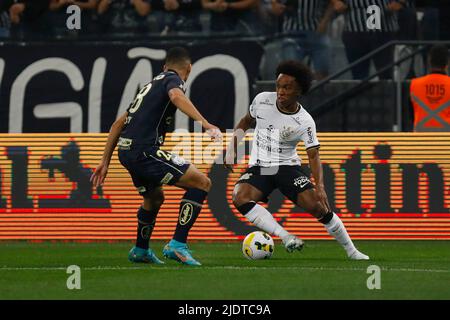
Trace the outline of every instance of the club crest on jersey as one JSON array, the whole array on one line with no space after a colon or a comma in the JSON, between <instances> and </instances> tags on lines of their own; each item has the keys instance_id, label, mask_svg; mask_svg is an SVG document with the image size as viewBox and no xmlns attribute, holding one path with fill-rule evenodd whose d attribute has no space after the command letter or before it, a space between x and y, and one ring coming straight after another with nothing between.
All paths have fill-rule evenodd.
<instances>
[{"instance_id":1,"label":"club crest on jersey","mask_svg":"<svg viewBox=\"0 0 450 320\"><path fill-rule=\"evenodd\" d=\"M185 164L186 162L187 161L183 158L177 155L172 154L171 161L175 164L179 166L181 166Z\"/></svg>"},{"instance_id":2,"label":"club crest on jersey","mask_svg":"<svg viewBox=\"0 0 450 320\"><path fill-rule=\"evenodd\" d=\"M283 129L280 134L280 137L283 139L288 139L295 131L290 127L283 127Z\"/></svg>"}]
</instances>

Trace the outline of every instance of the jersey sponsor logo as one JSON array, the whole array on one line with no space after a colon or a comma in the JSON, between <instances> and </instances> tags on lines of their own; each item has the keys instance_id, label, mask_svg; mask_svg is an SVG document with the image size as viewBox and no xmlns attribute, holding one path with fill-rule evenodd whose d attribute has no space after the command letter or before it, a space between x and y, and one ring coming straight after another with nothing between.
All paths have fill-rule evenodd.
<instances>
[{"instance_id":1,"label":"jersey sponsor logo","mask_svg":"<svg viewBox=\"0 0 450 320\"><path fill-rule=\"evenodd\" d=\"M251 173L246 173L242 175L239 179L240 180L246 180L250 179L253 174Z\"/></svg>"},{"instance_id":2,"label":"jersey sponsor logo","mask_svg":"<svg viewBox=\"0 0 450 320\"><path fill-rule=\"evenodd\" d=\"M300 186L298 187L303 188L310 183L310 181L307 177L303 176L302 176L294 179L294 185L296 186Z\"/></svg>"},{"instance_id":3,"label":"jersey sponsor logo","mask_svg":"<svg viewBox=\"0 0 450 320\"><path fill-rule=\"evenodd\" d=\"M295 120L293 121L295 121L300 125L301 125L300 118L301 117L296 116L298 117L293 117L291 118Z\"/></svg>"},{"instance_id":4,"label":"jersey sponsor logo","mask_svg":"<svg viewBox=\"0 0 450 320\"><path fill-rule=\"evenodd\" d=\"M143 193L147 191L145 190L147 190L145 186L141 186L137 188L137 190L139 193Z\"/></svg>"},{"instance_id":5,"label":"jersey sponsor logo","mask_svg":"<svg viewBox=\"0 0 450 320\"><path fill-rule=\"evenodd\" d=\"M132 139L125 138L121 137L120 136L117 145L119 148L124 149L130 149L130 148L132 144Z\"/></svg>"},{"instance_id":6,"label":"jersey sponsor logo","mask_svg":"<svg viewBox=\"0 0 450 320\"><path fill-rule=\"evenodd\" d=\"M275 103L271 103L269 99L266 98L265 100L260 102L260 104L265 105L269 105L273 106L274 104Z\"/></svg>"},{"instance_id":7,"label":"jersey sponsor logo","mask_svg":"<svg viewBox=\"0 0 450 320\"><path fill-rule=\"evenodd\" d=\"M166 175L161 179L160 183L163 184L167 184L172 180L173 176L174 175L170 173L166 173Z\"/></svg>"},{"instance_id":8,"label":"jersey sponsor logo","mask_svg":"<svg viewBox=\"0 0 450 320\"><path fill-rule=\"evenodd\" d=\"M144 226L141 230L141 237L144 239L149 239L150 237L150 235L153 229L153 225L148 225Z\"/></svg>"},{"instance_id":9,"label":"jersey sponsor logo","mask_svg":"<svg viewBox=\"0 0 450 320\"><path fill-rule=\"evenodd\" d=\"M279 144L273 146L265 143L266 142L261 142L257 140L256 143L256 145L260 150L264 150L270 153L282 153L283 151L281 147L279 147Z\"/></svg>"},{"instance_id":10,"label":"jersey sponsor logo","mask_svg":"<svg viewBox=\"0 0 450 320\"><path fill-rule=\"evenodd\" d=\"M311 127L308 127L307 129L308 139L307 143L310 144L312 144L314 141L314 139Z\"/></svg>"},{"instance_id":11,"label":"jersey sponsor logo","mask_svg":"<svg viewBox=\"0 0 450 320\"><path fill-rule=\"evenodd\" d=\"M193 205L190 203L185 203L182 207L180 211L179 221L180 225L185 225L191 220L193 213Z\"/></svg>"}]
</instances>

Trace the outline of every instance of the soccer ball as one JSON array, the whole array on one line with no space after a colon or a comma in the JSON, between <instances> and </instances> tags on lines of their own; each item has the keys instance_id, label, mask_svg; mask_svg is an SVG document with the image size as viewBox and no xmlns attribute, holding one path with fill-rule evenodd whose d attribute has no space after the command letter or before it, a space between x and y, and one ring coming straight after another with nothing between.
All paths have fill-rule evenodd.
<instances>
[{"instance_id":1,"label":"soccer ball","mask_svg":"<svg viewBox=\"0 0 450 320\"><path fill-rule=\"evenodd\" d=\"M274 251L274 242L271 236L264 232L256 231L251 233L246 236L243 242L242 251L246 258L252 260L267 259L271 257Z\"/></svg>"}]
</instances>

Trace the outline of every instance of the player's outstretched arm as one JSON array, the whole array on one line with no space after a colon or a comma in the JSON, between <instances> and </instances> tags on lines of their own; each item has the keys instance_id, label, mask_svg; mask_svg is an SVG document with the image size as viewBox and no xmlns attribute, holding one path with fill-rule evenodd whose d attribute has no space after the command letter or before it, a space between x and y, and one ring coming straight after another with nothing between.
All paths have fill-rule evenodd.
<instances>
[{"instance_id":1,"label":"player's outstretched arm","mask_svg":"<svg viewBox=\"0 0 450 320\"><path fill-rule=\"evenodd\" d=\"M189 99L187 98L182 90L178 88L174 88L169 90L168 94L171 101L175 106L189 117L195 121L201 122L202 126L214 141L221 141L222 137L222 134L219 128L209 123L201 114Z\"/></svg>"},{"instance_id":2,"label":"player's outstretched arm","mask_svg":"<svg viewBox=\"0 0 450 320\"><path fill-rule=\"evenodd\" d=\"M328 212L332 211L328 201L327 195L325 191L323 179L323 170L321 162L318 148L312 148L307 150L307 153L309 161L309 165L311 169L315 184L316 190L317 199Z\"/></svg>"},{"instance_id":3,"label":"player's outstretched arm","mask_svg":"<svg viewBox=\"0 0 450 320\"><path fill-rule=\"evenodd\" d=\"M225 154L224 165L227 169L233 172L233 164L235 164L236 160L237 151L237 147L242 140L245 136L247 130L255 127L256 121L248 112L238 123L234 129L232 138L231 138Z\"/></svg>"},{"instance_id":4,"label":"player's outstretched arm","mask_svg":"<svg viewBox=\"0 0 450 320\"><path fill-rule=\"evenodd\" d=\"M106 177L111 158L118 141L120 135L123 128L125 124L126 119L128 115L128 112L125 112L122 116L117 119L112 125L108 136L103 155L100 163L95 170L90 179L94 187L102 185Z\"/></svg>"}]
</instances>

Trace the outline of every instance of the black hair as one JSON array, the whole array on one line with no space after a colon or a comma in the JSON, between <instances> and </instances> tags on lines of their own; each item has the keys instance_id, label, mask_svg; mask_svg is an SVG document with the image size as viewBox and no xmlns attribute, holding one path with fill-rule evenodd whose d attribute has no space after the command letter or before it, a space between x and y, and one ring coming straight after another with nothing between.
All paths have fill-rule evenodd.
<instances>
[{"instance_id":1,"label":"black hair","mask_svg":"<svg viewBox=\"0 0 450 320\"><path fill-rule=\"evenodd\" d=\"M311 87L312 82L313 78L313 75L309 67L302 63L298 61L291 60L287 60L280 63L276 70L276 77L278 78L279 75L282 74L288 75L294 77L301 89L301 94L303 95L307 93Z\"/></svg>"},{"instance_id":2,"label":"black hair","mask_svg":"<svg viewBox=\"0 0 450 320\"><path fill-rule=\"evenodd\" d=\"M429 58L430 64L432 68L440 68L440 69L444 68L448 65L449 59L448 50L446 46L442 45L435 45L430 49L429 54Z\"/></svg>"},{"instance_id":3,"label":"black hair","mask_svg":"<svg viewBox=\"0 0 450 320\"><path fill-rule=\"evenodd\" d=\"M189 63L191 62L190 54L189 53L185 48L181 47L174 47L169 49L167 53L165 62L169 65L177 65Z\"/></svg>"}]
</instances>

